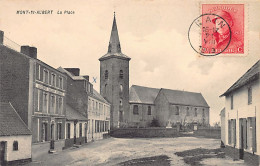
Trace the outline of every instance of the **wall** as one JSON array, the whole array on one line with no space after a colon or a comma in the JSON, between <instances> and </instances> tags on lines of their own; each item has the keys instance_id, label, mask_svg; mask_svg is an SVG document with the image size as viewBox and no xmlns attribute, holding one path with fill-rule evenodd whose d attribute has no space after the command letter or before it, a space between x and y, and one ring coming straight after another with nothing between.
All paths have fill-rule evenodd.
<instances>
[{"instance_id":1,"label":"wall","mask_svg":"<svg viewBox=\"0 0 260 166\"><path fill-rule=\"evenodd\" d=\"M67 74L67 90L66 103L68 104L77 111L79 112L87 118L88 114L87 115L88 107L88 95L86 91L86 87L84 87L84 83L88 80L74 80L69 76Z\"/></svg>"},{"instance_id":2,"label":"wall","mask_svg":"<svg viewBox=\"0 0 260 166\"><path fill-rule=\"evenodd\" d=\"M129 60L116 58L110 58L100 62L100 93L110 104L111 102L111 118L110 120L111 124L111 128L117 128L119 127L119 123L122 125L126 125L129 115ZM123 117L122 122L119 122L119 111L123 111ZM123 70L123 79L119 78L120 69L121 70ZM105 79L105 70L108 70L108 79ZM122 84L123 88L123 89L122 93L120 90L120 84ZM122 106L119 105L120 97L122 100ZM105 89L105 85L107 85L106 90Z\"/></svg>"},{"instance_id":3,"label":"wall","mask_svg":"<svg viewBox=\"0 0 260 166\"><path fill-rule=\"evenodd\" d=\"M156 117L155 106L151 104L140 104L130 103L129 117L128 122L128 127L150 127L152 120ZM138 114L133 114L133 109L134 105L137 105L138 107ZM151 106L151 115L148 115L148 106Z\"/></svg>"},{"instance_id":4,"label":"wall","mask_svg":"<svg viewBox=\"0 0 260 166\"><path fill-rule=\"evenodd\" d=\"M154 102L155 104L156 118L159 122L160 126L163 127L167 126L168 122L169 112L169 108L170 106L167 99L164 94L159 92Z\"/></svg>"},{"instance_id":5,"label":"wall","mask_svg":"<svg viewBox=\"0 0 260 166\"><path fill-rule=\"evenodd\" d=\"M259 78L258 80L251 83L252 89L252 104L248 105L248 85L245 86L237 90L233 93L233 97L234 105L233 109L231 111L231 98L230 96L226 96L225 104L226 112L225 117L226 115L225 125L227 130L225 132L225 136L226 144L228 144L228 120L232 119L236 119L236 141L237 143L235 147L239 149L240 144L238 143L240 142L239 137L239 118L256 117L256 133L258 133L260 133L260 122L260 110L259 112L260 106L260 100L259 95L260 91L260 87ZM258 134L257 139L257 152L254 154L260 155L259 150L260 152L260 139L259 134Z\"/></svg>"},{"instance_id":6,"label":"wall","mask_svg":"<svg viewBox=\"0 0 260 166\"><path fill-rule=\"evenodd\" d=\"M1 79L0 88L0 101L11 102L11 103L25 123L28 125L28 109L29 87L29 70L30 66L29 61L29 57L22 54L2 45L0 45L0 81Z\"/></svg>"},{"instance_id":7,"label":"wall","mask_svg":"<svg viewBox=\"0 0 260 166\"><path fill-rule=\"evenodd\" d=\"M173 128L141 128L137 129L133 128L124 128L126 129L121 129L113 130L110 135L114 137L124 137L128 138L135 137L147 138L160 137L177 137L181 135L182 134L178 132L177 129Z\"/></svg>"},{"instance_id":8,"label":"wall","mask_svg":"<svg viewBox=\"0 0 260 166\"><path fill-rule=\"evenodd\" d=\"M18 136L1 136L0 138L0 142L3 141L7 141L6 156L6 161L11 161L15 160L28 159L32 158L31 155L32 155L31 148L31 142L32 136L30 135L22 135ZM13 143L14 141L18 141L18 151L13 151Z\"/></svg>"}]
</instances>

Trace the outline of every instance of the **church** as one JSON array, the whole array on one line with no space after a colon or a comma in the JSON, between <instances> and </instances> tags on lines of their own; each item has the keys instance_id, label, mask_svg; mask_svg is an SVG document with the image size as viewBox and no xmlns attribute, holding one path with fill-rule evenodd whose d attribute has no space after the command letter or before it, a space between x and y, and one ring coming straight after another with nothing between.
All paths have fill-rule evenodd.
<instances>
[{"instance_id":1,"label":"church","mask_svg":"<svg viewBox=\"0 0 260 166\"><path fill-rule=\"evenodd\" d=\"M132 127L150 127L152 122L154 119L158 121L160 127L172 126L178 123L185 124L194 123L204 125L209 125L209 112L210 108L206 101L201 93L173 90L161 88L161 89L152 88L134 85L129 89L129 63L131 58L122 53L120 43L117 26L115 14L114 15L112 29L107 53L99 59L100 63L100 94L111 104L110 121L110 126L112 130L117 128Z\"/></svg>"}]
</instances>

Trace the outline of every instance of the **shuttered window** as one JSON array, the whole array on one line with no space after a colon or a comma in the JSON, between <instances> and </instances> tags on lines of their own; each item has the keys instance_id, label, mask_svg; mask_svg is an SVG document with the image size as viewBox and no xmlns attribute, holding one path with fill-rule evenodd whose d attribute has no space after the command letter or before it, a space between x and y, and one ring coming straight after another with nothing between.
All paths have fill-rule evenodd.
<instances>
[{"instance_id":1,"label":"shuttered window","mask_svg":"<svg viewBox=\"0 0 260 166\"><path fill-rule=\"evenodd\" d=\"M228 120L228 144L231 144L231 120Z\"/></svg>"}]
</instances>

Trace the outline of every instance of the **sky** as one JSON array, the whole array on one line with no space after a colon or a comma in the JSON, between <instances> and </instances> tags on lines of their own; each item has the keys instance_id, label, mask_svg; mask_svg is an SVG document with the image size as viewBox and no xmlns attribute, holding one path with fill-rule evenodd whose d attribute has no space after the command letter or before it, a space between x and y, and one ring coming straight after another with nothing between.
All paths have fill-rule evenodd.
<instances>
[{"instance_id":1,"label":"sky","mask_svg":"<svg viewBox=\"0 0 260 166\"><path fill-rule=\"evenodd\" d=\"M260 1L247 0L245 4L245 46L247 51L244 56L221 56L209 57L199 56L192 48L188 40L188 30L192 22L200 15L201 5L199 1L179 0L172 1L170 0L127 0L123 1L115 0L102 1L98 0L80 0L76 1L62 0L50 1L52 0L0 0L0 30L4 31L5 36L20 45L28 45L37 47L38 51L38 58L48 64L56 68L61 66L65 68L67 67L80 68L80 75L90 75L90 83L97 77L97 83L93 83L96 90L99 91L99 58L107 53L108 44L112 26L114 10L116 13L116 18L122 52L131 58L130 65L130 85L138 85L157 88L164 88L178 90L182 90L202 93L210 107L210 124L220 121L219 113L224 106L224 97L218 97L223 93L241 76L255 63L260 59L260 20L258 19L260 5ZM53 10L53 14L16 14L20 10ZM64 12L65 10L74 11L74 14L57 14L58 10ZM213 1L207 1L208 4Z\"/></svg>"}]
</instances>

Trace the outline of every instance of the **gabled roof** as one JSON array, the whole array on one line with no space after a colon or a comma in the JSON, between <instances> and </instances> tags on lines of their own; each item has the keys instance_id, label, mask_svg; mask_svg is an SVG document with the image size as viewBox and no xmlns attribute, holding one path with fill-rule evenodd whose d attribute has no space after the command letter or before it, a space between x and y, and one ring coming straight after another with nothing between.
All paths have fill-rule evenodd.
<instances>
[{"instance_id":1,"label":"gabled roof","mask_svg":"<svg viewBox=\"0 0 260 166\"><path fill-rule=\"evenodd\" d=\"M93 87L93 97L100 101L101 101L107 104L111 104L103 98Z\"/></svg>"},{"instance_id":2,"label":"gabled roof","mask_svg":"<svg viewBox=\"0 0 260 166\"><path fill-rule=\"evenodd\" d=\"M77 120L82 121L86 121L89 120L80 113L67 104L66 105L66 116L67 120L74 120L72 121Z\"/></svg>"},{"instance_id":3,"label":"gabled roof","mask_svg":"<svg viewBox=\"0 0 260 166\"><path fill-rule=\"evenodd\" d=\"M58 71L65 73L74 80L84 80L86 79L82 76L76 76L72 74L72 73L61 67L60 67L56 70L60 70Z\"/></svg>"},{"instance_id":4,"label":"gabled roof","mask_svg":"<svg viewBox=\"0 0 260 166\"><path fill-rule=\"evenodd\" d=\"M260 61L259 59L249 70L234 83L227 91L220 96L220 97L225 96L226 96L237 89L257 79L259 79L259 75L260 69L259 67Z\"/></svg>"},{"instance_id":5,"label":"gabled roof","mask_svg":"<svg viewBox=\"0 0 260 166\"><path fill-rule=\"evenodd\" d=\"M150 104L154 104L154 101L159 92L160 89L145 87L144 86L132 85L130 89L129 100L130 103L139 103Z\"/></svg>"},{"instance_id":6,"label":"gabled roof","mask_svg":"<svg viewBox=\"0 0 260 166\"><path fill-rule=\"evenodd\" d=\"M201 93L190 92L177 90L164 89L162 88L159 93L163 93L169 102L171 104L186 105L202 107L209 107L209 106L204 98Z\"/></svg>"},{"instance_id":7,"label":"gabled roof","mask_svg":"<svg viewBox=\"0 0 260 166\"><path fill-rule=\"evenodd\" d=\"M125 55L121 52L121 47L119 39L118 31L116 21L115 15L114 13L114 18L112 27L110 39L109 43L108 50L107 54L106 54L99 59L100 61L110 58L114 57L117 58L125 59L130 60L131 58Z\"/></svg>"},{"instance_id":8,"label":"gabled roof","mask_svg":"<svg viewBox=\"0 0 260 166\"><path fill-rule=\"evenodd\" d=\"M0 101L0 136L4 136L23 135L31 135L31 131L29 130L27 126L15 110L10 103L1 103Z\"/></svg>"}]
</instances>

